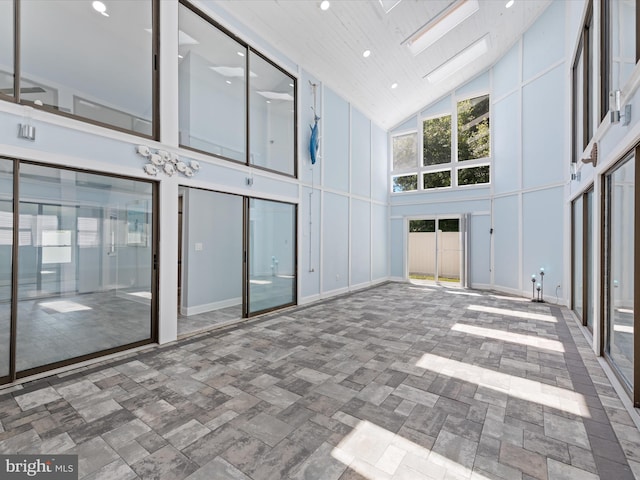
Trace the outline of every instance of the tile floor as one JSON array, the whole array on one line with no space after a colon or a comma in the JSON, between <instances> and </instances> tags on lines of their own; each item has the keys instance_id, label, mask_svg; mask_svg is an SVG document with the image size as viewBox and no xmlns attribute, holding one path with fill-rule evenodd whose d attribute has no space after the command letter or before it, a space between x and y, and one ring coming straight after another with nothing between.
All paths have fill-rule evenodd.
<instances>
[{"instance_id":1,"label":"tile floor","mask_svg":"<svg viewBox=\"0 0 640 480\"><path fill-rule=\"evenodd\" d=\"M111 361L26 384L19 390L0 392L0 453L77 453L81 479L254 479L397 479L525 479L624 480L640 474L640 434L603 372L567 309L494 296L486 293L391 283L344 297L297 308Z\"/></svg>"}]
</instances>

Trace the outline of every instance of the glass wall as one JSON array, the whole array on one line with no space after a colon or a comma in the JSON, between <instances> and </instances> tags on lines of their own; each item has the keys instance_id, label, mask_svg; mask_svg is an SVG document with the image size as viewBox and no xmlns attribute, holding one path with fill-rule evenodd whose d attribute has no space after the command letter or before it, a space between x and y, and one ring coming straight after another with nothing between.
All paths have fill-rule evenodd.
<instances>
[{"instance_id":1,"label":"glass wall","mask_svg":"<svg viewBox=\"0 0 640 480\"><path fill-rule=\"evenodd\" d=\"M585 278L584 285L585 290L584 303L584 313L583 320L585 325L593 332L593 327L595 314L594 307L594 284L592 267L593 265L593 241L594 237L593 224L593 190L590 190L584 194L584 207L585 211L584 222L584 247L585 251L584 262Z\"/></svg>"},{"instance_id":2,"label":"glass wall","mask_svg":"<svg viewBox=\"0 0 640 480\"><path fill-rule=\"evenodd\" d=\"M14 5L12 1L0 1L0 94L14 96L14 77L13 75L14 67Z\"/></svg>"},{"instance_id":3,"label":"glass wall","mask_svg":"<svg viewBox=\"0 0 640 480\"><path fill-rule=\"evenodd\" d=\"M248 245L249 249L248 270L248 315L295 303L296 295L296 206L291 204L250 198L248 201L249 213Z\"/></svg>"},{"instance_id":4,"label":"glass wall","mask_svg":"<svg viewBox=\"0 0 640 480\"><path fill-rule=\"evenodd\" d=\"M250 71L250 110L249 114L250 122L250 164L291 175L295 175L295 86L294 79L251 50L249 59Z\"/></svg>"},{"instance_id":5,"label":"glass wall","mask_svg":"<svg viewBox=\"0 0 640 480\"><path fill-rule=\"evenodd\" d=\"M605 325L605 352L629 387L633 390L634 366L634 275L635 173L635 157L631 156L605 176L605 190L606 212L605 225L606 239L605 250L607 254L606 273L606 287L607 291Z\"/></svg>"},{"instance_id":6,"label":"glass wall","mask_svg":"<svg viewBox=\"0 0 640 480\"><path fill-rule=\"evenodd\" d=\"M583 318L583 300L584 296L583 281L583 259L584 255L583 244L584 237L583 236L584 227L583 222L584 215L583 208L583 197L581 195L574 200L572 207L572 237L573 241L572 274L573 281L572 290L572 307L577 316L582 320Z\"/></svg>"},{"instance_id":7,"label":"glass wall","mask_svg":"<svg viewBox=\"0 0 640 480\"><path fill-rule=\"evenodd\" d=\"M21 100L35 102L49 109L68 113L125 130L151 136L153 132L153 39L152 0L140 0L133 2L92 2L88 0L28 0L20 3ZM2 2L4 10L9 2ZM3 14L1 23L7 18Z\"/></svg>"},{"instance_id":8,"label":"glass wall","mask_svg":"<svg viewBox=\"0 0 640 480\"><path fill-rule=\"evenodd\" d=\"M11 318L12 280L13 228L13 161L0 159L0 378L9 375Z\"/></svg>"},{"instance_id":9,"label":"glass wall","mask_svg":"<svg viewBox=\"0 0 640 480\"><path fill-rule=\"evenodd\" d=\"M246 83L245 76L247 48L183 5L179 6L179 125L181 145L244 163L246 159Z\"/></svg>"},{"instance_id":10,"label":"glass wall","mask_svg":"<svg viewBox=\"0 0 640 480\"><path fill-rule=\"evenodd\" d=\"M610 26L611 32L610 36L611 74L611 90L622 90L627 81L630 77L636 64L636 39L637 31L636 20L637 0L631 0L629 1L619 1L605 2L610 10Z\"/></svg>"},{"instance_id":11,"label":"glass wall","mask_svg":"<svg viewBox=\"0 0 640 480\"><path fill-rule=\"evenodd\" d=\"M21 163L19 176L20 196L19 202L18 299L16 365L18 372L24 371L103 351L150 341L152 337L153 265L153 230L152 225L153 187L151 183Z\"/></svg>"}]
</instances>

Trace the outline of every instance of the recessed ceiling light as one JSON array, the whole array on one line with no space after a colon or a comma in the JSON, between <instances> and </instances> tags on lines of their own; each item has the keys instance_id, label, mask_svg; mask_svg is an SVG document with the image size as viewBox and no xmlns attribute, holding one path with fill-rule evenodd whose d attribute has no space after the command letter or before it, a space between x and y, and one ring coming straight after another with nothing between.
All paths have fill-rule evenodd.
<instances>
[{"instance_id":1,"label":"recessed ceiling light","mask_svg":"<svg viewBox=\"0 0 640 480\"><path fill-rule=\"evenodd\" d=\"M478 0L458 0L443 10L435 17L404 41L414 57L439 40L469 17L479 10L479 4Z\"/></svg>"},{"instance_id":2,"label":"recessed ceiling light","mask_svg":"<svg viewBox=\"0 0 640 480\"><path fill-rule=\"evenodd\" d=\"M391 89L396 89L398 87L398 83L395 83L395 82L391 85Z\"/></svg>"},{"instance_id":3,"label":"recessed ceiling light","mask_svg":"<svg viewBox=\"0 0 640 480\"><path fill-rule=\"evenodd\" d=\"M238 55L242 57L246 56L245 55L245 53L241 51L237 51L237 55Z\"/></svg>"},{"instance_id":4,"label":"recessed ceiling light","mask_svg":"<svg viewBox=\"0 0 640 480\"><path fill-rule=\"evenodd\" d=\"M320 6L321 10L325 11L329 9L330 7L330 2L327 0L323 0L320 4Z\"/></svg>"},{"instance_id":5,"label":"recessed ceiling light","mask_svg":"<svg viewBox=\"0 0 640 480\"><path fill-rule=\"evenodd\" d=\"M92 2L92 6L94 9L96 11L104 16L109 16L106 12L107 8L105 4L100 1L96 0Z\"/></svg>"},{"instance_id":6,"label":"recessed ceiling light","mask_svg":"<svg viewBox=\"0 0 640 480\"><path fill-rule=\"evenodd\" d=\"M365 50L362 55L364 58L368 58L371 54L371 51L369 50Z\"/></svg>"},{"instance_id":7,"label":"recessed ceiling light","mask_svg":"<svg viewBox=\"0 0 640 480\"><path fill-rule=\"evenodd\" d=\"M293 87L292 88L295 86L293 85L295 84L291 83L290 82L289 87Z\"/></svg>"},{"instance_id":8,"label":"recessed ceiling light","mask_svg":"<svg viewBox=\"0 0 640 480\"><path fill-rule=\"evenodd\" d=\"M182 59L183 57L184 59L184 56L180 54L178 54L178 58Z\"/></svg>"},{"instance_id":9,"label":"recessed ceiling light","mask_svg":"<svg viewBox=\"0 0 640 480\"><path fill-rule=\"evenodd\" d=\"M233 84L232 83L230 80L226 80L226 83L229 85Z\"/></svg>"},{"instance_id":10,"label":"recessed ceiling light","mask_svg":"<svg viewBox=\"0 0 640 480\"><path fill-rule=\"evenodd\" d=\"M272 102L270 100L266 100L266 103L270 104Z\"/></svg>"},{"instance_id":11,"label":"recessed ceiling light","mask_svg":"<svg viewBox=\"0 0 640 480\"><path fill-rule=\"evenodd\" d=\"M515 1L516 0L510 0L506 3L505 7L508 8L512 7L514 5Z\"/></svg>"}]
</instances>

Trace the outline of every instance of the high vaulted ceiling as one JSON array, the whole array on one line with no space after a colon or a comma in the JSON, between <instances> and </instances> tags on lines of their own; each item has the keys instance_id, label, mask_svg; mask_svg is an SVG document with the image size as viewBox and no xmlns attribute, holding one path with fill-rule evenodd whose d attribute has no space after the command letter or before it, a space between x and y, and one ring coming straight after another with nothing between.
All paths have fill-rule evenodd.
<instances>
[{"instance_id":1,"label":"high vaulted ceiling","mask_svg":"<svg viewBox=\"0 0 640 480\"><path fill-rule=\"evenodd\" d=\"M395 4L393 0L331 0L329 10L320 10L320 0L203 0L204 4L217 4L273 46L347 99L382 127L389 128L461 85L489 67L502 57L551 2L551 0L516 0L510 8L506 8L507 0L479 0L480 9L431 46L414 57L404 42L451 4L454 0L402 0L386 14L384 6ZM487 34L489 38L489 51L447 78L435 84L430 83L425 76L464 49ZM362 56L365 49L372 53L367 59ZM395 83L399 84L394 90L390 87Z\"/></svg>"}]
</instances>

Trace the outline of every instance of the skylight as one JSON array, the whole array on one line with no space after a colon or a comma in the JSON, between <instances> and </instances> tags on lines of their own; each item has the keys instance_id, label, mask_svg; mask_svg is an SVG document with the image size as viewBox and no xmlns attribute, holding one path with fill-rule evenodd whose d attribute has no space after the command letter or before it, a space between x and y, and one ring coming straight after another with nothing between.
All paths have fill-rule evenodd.
<instances>
[{"instance_id":1,"label":"skylight","mask_svg":"<svg viewBox=\"0 0 640 480\"><path fill-rule=\"evenodd\" d=\"M484 54L488 52L489 46L489 39L487 34L485 36L459 53L437 68L424 77L432 84L438 83L452 75L471 63Z\"/></svg>"},{"instance_id":2,"label":"skylight","mask_svg":"<svg viewBox=\"0 0 640 480\"><path fill-rule=\"evenodd\" d=\"M408 38L405 42L412 54L415 56L442 38L449 32L479 10L479 5L478 0L458 0L442 11L426 24Z\"/></svg>"}]
</instances>

